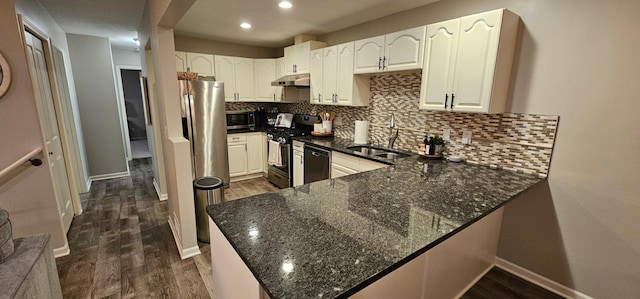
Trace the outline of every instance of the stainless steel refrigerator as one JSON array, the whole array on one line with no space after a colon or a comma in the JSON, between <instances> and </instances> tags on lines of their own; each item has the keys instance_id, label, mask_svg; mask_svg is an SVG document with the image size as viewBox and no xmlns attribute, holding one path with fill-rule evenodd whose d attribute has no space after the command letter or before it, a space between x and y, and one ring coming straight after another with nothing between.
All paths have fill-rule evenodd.
<instances>
[{"instance_id":1,"label":"stainless steel refrigerator","mask_svg":"<svg viewBox=\"0 0 640 299\"><path fill-rule=\"evenodd\" d=\"M224 83L216 81L188 80L179 80L181 103L182 124L184 137L190 140L192 152L192 174L194 179L206 176L213 176L222 179L227 189L230 181L229 172L224 91Z\"/></svg>"}]
</instances>

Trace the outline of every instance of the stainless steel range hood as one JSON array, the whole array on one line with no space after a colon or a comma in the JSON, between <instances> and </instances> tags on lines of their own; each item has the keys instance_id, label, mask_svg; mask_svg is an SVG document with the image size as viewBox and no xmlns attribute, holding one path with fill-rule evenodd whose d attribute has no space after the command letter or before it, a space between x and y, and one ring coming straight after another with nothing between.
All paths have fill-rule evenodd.
<instances>
[{"instance_id":1,"label":"stainless steel range hood","mask_svg":"<svg viewBox=\"0 0 640 299\"><path fill-rule=\"evenodd\" d=\"M271 83L272 86L290 87L309 87L310 85L310 75L308 74L297 74L295 75L288 75L280 78L276 80Z\"/></svg>"}]
</instances>

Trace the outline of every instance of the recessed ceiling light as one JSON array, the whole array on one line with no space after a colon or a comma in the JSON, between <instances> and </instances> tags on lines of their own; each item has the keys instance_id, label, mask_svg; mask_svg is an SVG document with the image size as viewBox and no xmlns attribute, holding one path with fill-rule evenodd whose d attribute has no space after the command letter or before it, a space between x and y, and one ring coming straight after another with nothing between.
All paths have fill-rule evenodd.
<instances>
[{"instance_id":1,"label":"recessed ceiling light","mask_svg":"<svg viewBox=\"0 0 640 299\"><path fill-rule=\"evenodd\" d=\"M292 7L292 3L288 1L282 1L280 2L279 3L279 7L287 9Z\"/></svg>"},{"instance_id":2,"label":"recessed ceiling light","mask_svg":"<svg viewBox=\"0 0 640 299\"><path fill-rule=\"evenodd\" d=\"M240 28L241 27L245 29L249 29L253 26L252 25L246 22L244 22L240 24Z\"/></svg>"}]
</instances>

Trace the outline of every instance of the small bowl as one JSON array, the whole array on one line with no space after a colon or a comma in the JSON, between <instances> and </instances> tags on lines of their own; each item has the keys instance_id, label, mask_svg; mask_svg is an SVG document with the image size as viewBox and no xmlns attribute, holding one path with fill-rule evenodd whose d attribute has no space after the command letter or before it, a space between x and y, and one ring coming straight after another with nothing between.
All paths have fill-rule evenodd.
<instances>
[{"instance_id":1,"label":"small bowl","mask_svg":"<svg viewBox=\"0 0 640 299\"><path fill-rule=\"evenodd\" d=\"M454 155L450 155L452 156L447 157L447 160L451 162L460 162L462 161L462 157L460 156Z\"/></svg>"}]
</instances>

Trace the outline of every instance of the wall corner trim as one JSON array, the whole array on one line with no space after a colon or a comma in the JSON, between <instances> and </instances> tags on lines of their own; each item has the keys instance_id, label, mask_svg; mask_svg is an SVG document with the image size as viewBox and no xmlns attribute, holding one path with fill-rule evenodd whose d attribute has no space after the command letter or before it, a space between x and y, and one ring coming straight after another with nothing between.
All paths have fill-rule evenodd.
<instances>
[{"instance_id":1,"label":"wall corner trim","mask_svg":"<svg viewBox=\"0 0 640 299\"><path fill-rule=\"evenodd\" d=\"M168 222L176 243L177 248L182 260L201 254L201 253L198 246L196 244L196 246L184 249L179 241L179 239L171 219Z\"/></svg>"},{"instance_id":2,"label":"wall corner trim","mask_svg":"<svg viewBox=\"0 0 640 299\"><path fill-rule=\"evenodd\" d=\"M166 193L161 193L160 188L155 177L154 177L152 182L155 190L160 201L166 201L168 198L168 194Z\"/></svg>"},{"instance_id":3,"label":"wall corner trim","mask_svg":"<svg viewBox=\"0 0 640 299\"><path fill-rule=\"evenodd\" d=\"M496 257L495 266L543 288L566 298L587 299L594 299L594 298L576 290L572 289L554 281L536 273L513 263L503 259Z\"/></svg>"},{"instance_id":4,"label":"wall corner trim","mask_svg":"<svg viewBox=\"0 0 640 299\"><path fill-rule=\"evenodd\" d=\"M53 254L55 258L63 257L69 255L70 253L70 249L68 243L65 242L65 245L61 247L53 249Z\"/></svg>"}]
</instances>

